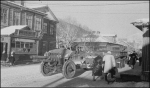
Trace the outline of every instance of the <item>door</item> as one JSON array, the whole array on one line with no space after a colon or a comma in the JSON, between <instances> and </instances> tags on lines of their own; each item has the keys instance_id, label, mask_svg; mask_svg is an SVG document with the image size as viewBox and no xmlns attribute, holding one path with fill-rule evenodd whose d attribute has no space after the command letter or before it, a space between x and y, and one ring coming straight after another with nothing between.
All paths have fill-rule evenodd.
<instances>
[{"instance_id":1,"label":"door","mask_svg":"<svg viewBox=\"0 0 150 88\"><path fill-rule=\"evenodd\" d=\"M6 61L7 57L7 47L8 43L1 43L1 60Z\"/></svg>"},{"instance_id":2,"label":"door","mask_svg":"<svg viewBox=\"0 0 150 88\"><path fill-rule=\"evenodd\" d=\"M44 55L44 54L47 50L48 49L47 45L48 45L46 41L43 41L42 44L42 55Z\"/></svg>"}]
</instances>

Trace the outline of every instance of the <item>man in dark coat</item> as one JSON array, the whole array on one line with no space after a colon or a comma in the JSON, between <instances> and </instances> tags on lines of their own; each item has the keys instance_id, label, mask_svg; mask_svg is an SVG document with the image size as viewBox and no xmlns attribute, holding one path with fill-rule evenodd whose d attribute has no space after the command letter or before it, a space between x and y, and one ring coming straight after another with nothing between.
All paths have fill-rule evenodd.
<instances>
[{"instance_id":1,"label":"man in dark coat","mask_svg":"<svg viewBox=\"0 0 150 88\"><path fill-rule=\"evenodd\" d=\"M13 64L14 66L15 60L15 52L13 51L11 51L11 56L10 54L9 60L12 66Z\"/></svg>"},{"instance_id":2,"label":"man in dark coat","mask_svg":"<svg viewBox=\"0 0 150 88\"><path fill-rule=\"evenodd\" d=\"M128 56L130 56L130 64L132 69L134 69L134 66L136 62L137 57L135 53L134 52Z\"/></svg>"},{"instance_id":3,"label":"man in dark coat","mask_svg":"<svg viewBox=\"0 0 150 88\"><path fill-rule=\"evenodd\" d=\"M102 58L99 54L98 56L94 58L93 63L93 67L92 71L93 81L95 81L95 79L96 81L95 76L102 76Z\"/></svg>"}]
</instances>

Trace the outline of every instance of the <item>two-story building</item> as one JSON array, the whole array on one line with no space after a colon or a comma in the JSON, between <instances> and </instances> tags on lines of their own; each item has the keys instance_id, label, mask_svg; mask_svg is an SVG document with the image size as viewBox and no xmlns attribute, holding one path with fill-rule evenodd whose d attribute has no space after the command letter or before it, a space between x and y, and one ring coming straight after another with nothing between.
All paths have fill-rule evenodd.
<instances>
[{"instance_id":1,"label":"two-story building","mask_svg":"<svg viewBox=\"0 0 150 88\"><path fill-rule=\"evenodd\" d=\"M48 6L46 7L48 8L42 8L48 12L45 12L38 10L30 8L23 6L22 1L21 3L22 5L19 4L11 1L1 1L1 53L2 57L1 60L7 60L5 59L9 56L11 51L15 51L16 55L16 59L18 59L18 60L23 58L26 59L26 56L29 57L32 55L43 55L46 51L57 48L56 47L56 26L58 22L57 18L55 16Z\"/></svg>"}]
</instances>

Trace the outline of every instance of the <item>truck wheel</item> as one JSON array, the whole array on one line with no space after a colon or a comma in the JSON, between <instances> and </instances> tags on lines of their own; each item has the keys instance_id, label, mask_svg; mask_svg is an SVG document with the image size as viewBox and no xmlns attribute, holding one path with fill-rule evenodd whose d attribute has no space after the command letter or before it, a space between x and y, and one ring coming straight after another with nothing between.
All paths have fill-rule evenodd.
<instances>
[{"instance_id":1,"label":"truck wheel","mask_svg":"<svg viewBox=\"0 0 150 88\"><path fill-rule=\"evenodd\" d=\"M53 66L51 66L49 62L43 61L41 64L41 72L43 76L49 76L53 74L54 74L54 70L57 68Z\"/></svg>"},{"instance_id":2,"label":"truck wheel","mask_svg":"<svg viewBox=\"0 0 150 88\"><path fill-rule=\"evenodd\" d=\"M75 76L76 70L76 66L74 62L70 60L69 60L65 62L63 66L63 72L62 72L64 77L68 79L69 79Z\"/></svg>"}]
</instances>

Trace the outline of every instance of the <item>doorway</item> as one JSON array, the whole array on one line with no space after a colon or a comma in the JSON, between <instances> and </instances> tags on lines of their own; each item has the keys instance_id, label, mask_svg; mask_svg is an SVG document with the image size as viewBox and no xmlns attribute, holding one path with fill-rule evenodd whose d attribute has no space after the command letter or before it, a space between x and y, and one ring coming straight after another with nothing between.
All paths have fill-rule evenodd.
<instances>
[{"instance_id":1,"label":"doorway","mask_svg":"<svg viewBox=\"0 0 150 88\"><path fill-rule=\"evenodd\" d=\"M44 54L47 50L48 49L47 45L48 45L46 41L43 41L42 44L42 55L44 55Z\"/></svg>"},{"instance_id":2,"label":"doorway","mask_svg":"<svg viewBox=\"0 0 150 88\"><path fill-rule=\"evenodd\" d=\"M7 59L7 49L8 43L2 43L1 41L0 45L1 43L1 54L0 52L1 56L1 61L6 61Z\"/></svg>"}]
</instances>

